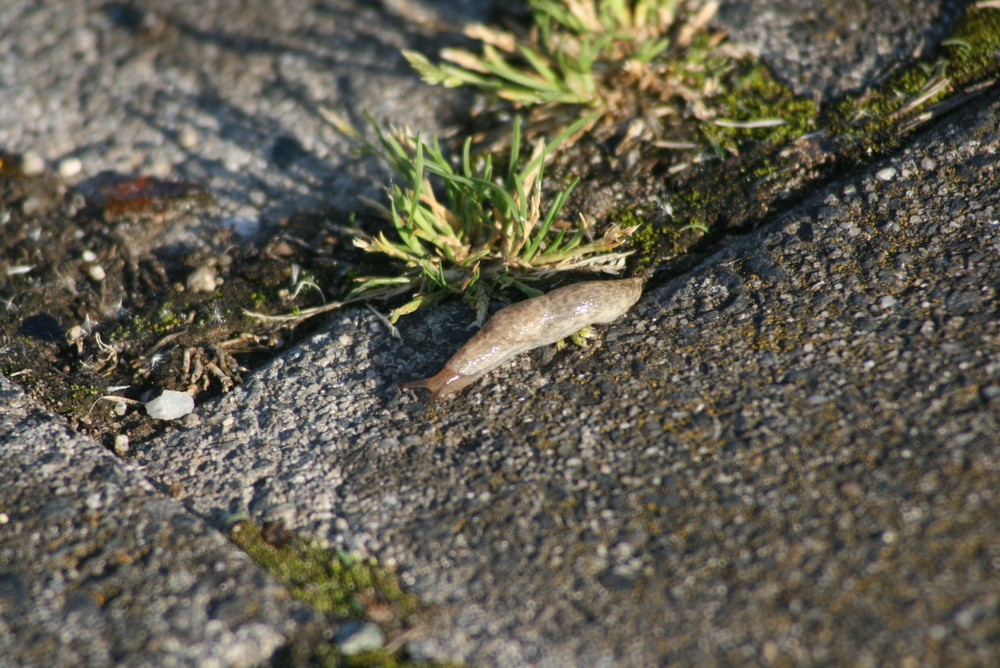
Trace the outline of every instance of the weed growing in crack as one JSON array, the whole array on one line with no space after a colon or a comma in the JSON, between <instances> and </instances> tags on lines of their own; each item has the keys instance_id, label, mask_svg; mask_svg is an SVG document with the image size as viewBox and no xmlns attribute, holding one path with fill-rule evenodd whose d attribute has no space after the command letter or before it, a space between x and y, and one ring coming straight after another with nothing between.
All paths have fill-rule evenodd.
<instances>
[{"instance_id":1,"label":"weed growing in crack","mask_svg":"<svg viewBox=\"0 0 1000 668\"><path fill-rule=\"evenodd\" d=\"M589 118L582 131L596 130L598 139L619 135L619 153L635 145L657 141L664 135L665 123L690 118L707 121L715 116L705 100L715 93L738 52L723 42L726 34L709 32L708 23L715 15L719 4L713 0L528 0L534 21L527 34L522 36L478 24L466 28L466 35L483 43L479 53L455 48L442 50L440 64L415 51L403 51L406 58L428 83L452 87L469 85L521 107L530 108L533 123L559 114L559 109L574 108Z\"/></svg>"},{"instance_id":2,"label":"weed growing in crack","mask_svg":"<svg viewBox=\"0 0 1000 668\"><path fill-rule=\"evenodd\" d=\"M375 205L392 224L392 235L382 233L371 239L356 237L355 244L367 251L383 254L400 268L392 275L359 277L348 299L363 298L387 299L410 292L412 299L390 312L390 321L450 295L464 295L483 319L493 291L512 285L532 296L539 293L526 284L541 277L564 271L621 272L627 253L615 251L634 230L611 224L596 237L591 223L582 216L575 220L562 219L561 213L575 182L557 191L548 205L543 204L543 175L546 159L564 140L592 120L592 114L573 123L548 144L538 140L527 157L522 155L521 121L515 120L506 169L499 169L489 155L473 162L468 138L454 167L443 153L436 136L429 140L400 131L384 132L369 118L378 138L372 143L355 131L347 129L363 147L388 162L401 182L388 187L389 206Z\"/></svg>"}]
</instances>

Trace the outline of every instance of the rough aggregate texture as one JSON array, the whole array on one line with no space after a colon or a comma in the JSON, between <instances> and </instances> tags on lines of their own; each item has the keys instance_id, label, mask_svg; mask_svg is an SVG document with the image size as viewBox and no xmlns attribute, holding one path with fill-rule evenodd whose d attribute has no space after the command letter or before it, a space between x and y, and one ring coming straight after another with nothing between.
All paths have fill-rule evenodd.
<instances>
[{"instance_id":1,"label":"rough aggregate texture","mask_svg":"<svg viewBox=\"0 0 1000 668\"><path fill-rule=\"evenodd\" d=\"M717 22L729 29L734 40L751 44L759 48L761 57L799 94L827 101L851 91L859 91L890 70L893 64L915 55L925 57L933 53L932 47L946 37L968 2L964 0L893 0L889 2L871 2L867 0L850 0L838 2L802 2L798 0L723 0Z\"/></svg>"},{"instance_id":2,"label":"rough aggregate texture","mask_svg":"<svg viewBox=\"0 0 1000 668\"><path fill-rule=\"evenodd\" d=\"M0 380L0 658L14 665L242 665L263 661L308 616L218 536L143 479L169 490L190 510L214 521L241 510L395 563L412 589L439 608L409 648L417 656L465 659L484 666L563 665L996 665L1000 591L998 269L998 100L967 110L886 162L836 184L751 237L734 240L689 276L653 283L630 317L605 328L589 350L545 348L512 361L449 403L430 409L394 384L434 372L468 336L473 314L454 303L404 320L400 342L367 310L351 310L333 317L325 332L278 359L230 396L195 409L178 432L139 448L141 474L70 431ZM356 207L356 193L377 194L376 168L348 157L345 144L314 112L323 103L359 121L360 110L433 132L452 97L417 83L397 49L425 45L410 19L456 21L469 3L391 2L15 2L0 3L0 150L33 153L96 192L104 170L192 179L214 192L227 213L222 222L248 227L302 207ZM870 80L893 56L918 50L944 33L956 6L932 2L852 3L835 17L830 2L727 3L720 17L800 90L831 96Z\"/></svg>"},{"instance_id":3,"label":"rough aggregate texture","mask_svg":"<svg viewBox=\"0 0 1000 668\"><path fill-rule=\"evenodd\" d=\"M223 211L220 222L252 234L260 224L301 209L357 209L359 191L376 197L384 174L379 165L351 155L349 142L322 119L317 110L326 106L363 129L365 109L381 122L389 120L428 132L441 131L443 111L462 94L425 87L400 55L400 48L435 49L428 32L410 20L407 10L424 19L483 19L490 2L444 3L436 14L427 3L394 2L392 14L381 10L378 3L335 0L318 4L307 0L178 3L162 0L116 3L93 0L69 3L16 0L0 5L0 41L7 56L0 61L0 84L5 100L0 107L0 149L11 153L30 152L57 166L69 158L81 162L71 179L89 194L98 194L109 173L165 177L194 181L214 194Z\"/></svg>"},{"instance_id":4,"label":"rough aggregate texture","mask_svg":"<svg viewBox=\"0 0 1000 668\"><path fill-rule=\"evenodd\" d=\"M38 408L7 380L0 376L0 466L6 482L0 488L0 663L6 666L104 666L120 664L151 666L254 666L266 660L316 614L298 602L217 531L186 511L180 503L156 491L136 467L122 463L101 446L69 430L50 414Z\"/></svg>"},{"instance_id":5,"label":"rough aggregate texture","mask_svg":"<svg viewBox=\"0 0 1000 668\"><path fill-rule=\"evenodd\" d=\"M440 365L463 339L472 316L458 305L400 321L404 341L393 340L378 319L364 311L340 314L323 334L281 358L175 433L143 449L140 458L150 476L174 487L190 507L207 518L243 510L367 552L399 567L412 590L441 607L414 652L486 665L820 664L989 665L1000 659L998 648L1000 473L998 288L1000 284L1000 99L947 123L887 162L828 187L769 227L727 246L689 275L649 287L630 317L603 329L603 344L588 350L545 351L517 358L448 404L428 409L393 383Z\"/></svg>"}]
</instances>

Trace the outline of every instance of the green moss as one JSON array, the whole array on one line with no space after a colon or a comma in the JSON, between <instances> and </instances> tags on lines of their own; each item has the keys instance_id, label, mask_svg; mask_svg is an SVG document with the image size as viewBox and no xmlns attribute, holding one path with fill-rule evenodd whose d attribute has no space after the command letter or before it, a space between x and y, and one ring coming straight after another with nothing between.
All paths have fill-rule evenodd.
<instances>
[{"instance_id":1,"label":"green moss","mask_svg":"<svg viewBox=\"0 0 1000 668\"><path fill-rule=\"evenodd\" d=\"M70 385L70 396L75 400L81 400L95 397L101 393L101 388L95 385L86 383L74 383Z\"/></svg>"},{"instance_id":2,"label":"green moss","mask_svg":"<svg viewBox=\"0 0 1000 668\"><path fill-rule=\"evenodd\" d=\"M655 223L640 214L636 206L628 206L614 211L610 215L610 220L622 227L639 226L630 239L631 248L636 251L633 261L633 273L641 273L652 267L662 258L677 255L686 251L708 230L697 221L688 216L683 219L672 219L663 223Z\"/></svg>"},{"instance_id":3,"label":"green moss","mask_svg":"<svg viewBox=\"0 0 1000 668\"><path fill-rule=\"evenodd\" d=\"M183 324L184 322L182 318L171 308L167 306L163 306L157 313L157 319L159 326L169 329Z\"/></svg>"},{"instance_id":4,"label":"green moss","mask_svg":"<svg viewBox=\"0 0 1000 668\"><path fill-rule=\"evenodd\" d=\"M950 37L941 44L945 49L950 75L958 82L965 83L994 75L1000 70L1000 58L997 53L1000 48L1000 10L994 9L972 7L966 11Z\"/></svg>"},{"instance_id":5,"label":"green moss","mask_svg":"<svg viewBox=\"0 0 1000 668\"><path fill-rule=\"evenodd\" d=\"M970 6L960 19L951 35L942 41L937 58L916 60L906 63L876 88L843 98L830 106L823 114L822 124L833 134L842 134L865 145L869 153L894 148L903 135L899 127L907 128L906 122L932 105L946 100L970 85L996 76L1000 68L1000 10Z\"/></svg>"},{"instance_id":6,"label":"green moss","mask_svg":"<svg viewBox=\"0 0 1000 668\"><path fill-rule=\"evenodd\" d=\"M316 609L337 618L355 618L367 615L371 606L391 606L393 620L402 621L414 613L418 607L416 597L403 593L394 574L378 565L373 559L358 559L342 551L331 551L306 541L296 535L279 530L277 537L266 536L260 527L248 521L240 521L230 530L230 538L264 568L289 587L291 593Z\"/></svg>"},{"instance_id":7,"label":"green moss","mask_svg":"<svg viewBox=\"0 0 1000 668\"><path fill-rule=\"evenodd\" d=\"M254 290L250 295L250 300L253 305L258 308L262 307L266 303L268 299L267 295L263 291L259 290Z\"/></svg>"},{"instance_id":8,"label":"green moss","mask_svg":"<svg viewBox=\"0 0 1000 668\"><path fill-rule=\"evenodd\" d=\"M767 128L730 128L701 122L697 132L721 160L702 162L675 180L676 193L671 196L676 226L647 226L636 233L636 244L643 266L657 247L667 254L684 252L692 243L681 235L673 245L671 235L690 224L718 233L730 229L745 229L770 215L779 197L785 206L794 202L796 195L835 171L867 164L897 147L922 122L948 109L948 97L996 76L1000 68L1000 10L968 8L950 37L942 42L935 59L909 61L879 85L859 94L844 97L821 110L809 99L797 97L761 64L741 60L721 81L722 92L705 101L720 118L739 122L772 118L785 120L783 125ZM940 108L928 109L937 102Z\"/></svg>"},{"instance_id":9,"label":"green moss","mask_svg":"<svg viewBox=\"0 0 1000 668\"><path fill-rule=\"evenodd\" d=\"M816 104L812 99L796 95L790 87L778 81L763 63L744 60L739 62L728 76L721 93L709 99L706 103L716 111L720 121L743 123L758 121L779 120L784 124L767 127L729 127L711 122L700 123L699 130L702 136L709 144L738 149L748 142L764 143L773 145L788 142L815 130Z\"/></svg>"},{"instance_id":10,"label":"green moss","mask_svg":"<svg viewBox=\"0 0 1000 668\"><path fill-rule=\"evenodd\" d=\"M233 524L229 532L230 539L290 590L291 594L334 620L361 619L376 621L390 637L413 624L420 610L418 600L414 595L403 592L395 574L381 566L373 559L357 558L341 550L330 550L277 527L262 527L244 519ZM347 657L340 654L335 646L324 640L288 648L288 664L296 665L364 668L378 666L386 668L404 668L415 665L405 659L401 651L376 650Z\"/></svg>"}]
</instances>

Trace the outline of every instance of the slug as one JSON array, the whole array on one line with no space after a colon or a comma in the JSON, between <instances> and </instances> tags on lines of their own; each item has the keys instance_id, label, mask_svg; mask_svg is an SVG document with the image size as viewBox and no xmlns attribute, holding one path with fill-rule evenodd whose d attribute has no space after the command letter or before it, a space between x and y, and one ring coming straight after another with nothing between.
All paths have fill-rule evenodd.
<instances>
[{"instance_id":1,"label":"slug","mask_svg":"<svg viewBox=\"0 0 1000 668\"><path fill-rule=\"evenodd\" d=\"M420 388L430 390L429 402L462 389L514 356L537 347L557 342L589 325L610 323L625 313L640 297L644 281L643 277L618 280L582 282L561 288L546 294L510 305L500 310L448 360L440 372L431 377L402 384L401 388Z\"/></svg>"}]
</instances>

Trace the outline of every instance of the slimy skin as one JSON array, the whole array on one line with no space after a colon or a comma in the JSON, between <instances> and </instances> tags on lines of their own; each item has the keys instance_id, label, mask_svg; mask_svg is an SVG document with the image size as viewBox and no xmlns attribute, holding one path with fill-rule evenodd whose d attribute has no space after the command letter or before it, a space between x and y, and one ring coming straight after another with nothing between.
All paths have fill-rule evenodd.
<instances>
[{"instance_id":1,"label":"slimy skin","mask_svg":"<svg viewBox=\"0 0 1000 668\"><path fill-rule=\"evenodd\" d=\"M430 402L441 397L459 391L514 356L537 347L554 343L575 333L588 325L610 323L628 311L641 295L644 279L632 278L620 280L582 282L558 289L546 294L510 305L500 310L450 358L441 371L432 377L402 384L402 388L419 388L431 390Z\"/></svg>"}]
</instances>

